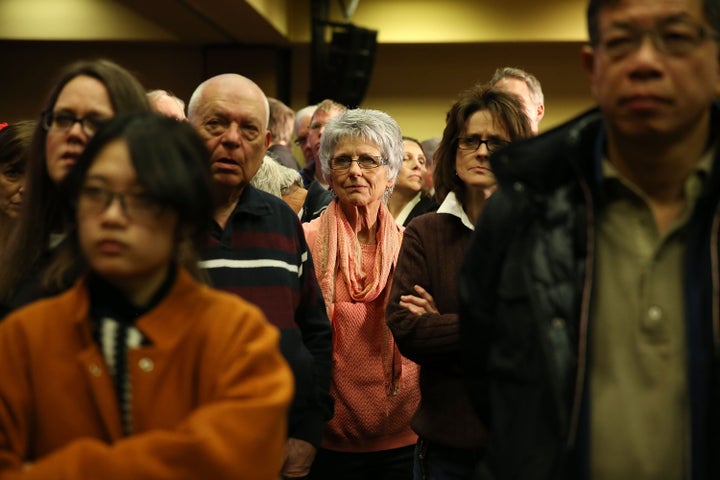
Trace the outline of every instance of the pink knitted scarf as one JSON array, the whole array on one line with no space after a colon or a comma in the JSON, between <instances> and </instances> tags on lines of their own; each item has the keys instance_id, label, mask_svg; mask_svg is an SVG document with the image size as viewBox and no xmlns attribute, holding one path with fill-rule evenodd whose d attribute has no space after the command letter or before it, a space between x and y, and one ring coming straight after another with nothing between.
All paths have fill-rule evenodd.
<instances>
[{"instance_id":1,"label":"pink knitted scarf","mask_svg":"<svg viewBox=\"0 0 720 480\"><path fill-rule=\"evenodd\" d=\"M337 200L333 200L321 217L313 252L317 278L326 304L328 315L335 331L335 288L336 274L339 269L352 299L358 302L372 302L382 295L389 295L391 278L397 262L403 234L403 227L397 225L386 206L382 203L378 212L377 246L374 267L370 272L362 272L362 250L356 234L342 210ZM384 325L387 343L383 347L382 357L386 391L389 396L394 396L398 393L399 383L402 373L402 363L399 351L383 318L379 319Z\"/></svg>"},{"instance_id":2,"label":"pink knitted scarf","mask_svg":"<svg viewBox=\"0 0 720 480\"><path fill-rule=\"evenodd\" d=\"M319 283L330 315L335 301L335 275L339 268L352 300L359 302L371 302L384 292L396 264L402 239L402 228L396 224L386 206L382 203L378 211L377 254L373 270L368 272L362 271L361 260L361 246L353 228L342 211L338 201L334 200L321 217L318 234L316 238L315 252L319 252L314 259Z\"/></svg>"}]
</instances>

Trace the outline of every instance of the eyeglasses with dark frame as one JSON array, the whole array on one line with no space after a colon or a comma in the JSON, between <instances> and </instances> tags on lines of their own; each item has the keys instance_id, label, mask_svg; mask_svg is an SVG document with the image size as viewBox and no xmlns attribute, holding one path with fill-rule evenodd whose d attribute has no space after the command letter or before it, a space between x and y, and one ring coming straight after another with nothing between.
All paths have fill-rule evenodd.
<instances>
[{"instance_id":1,"label":"eyeglasses with dark frame","mask_svg":"<svg viewBox=\"0 0 720 480\"><path fill-rule=\"evenodd\" d=\"M151 196L145 193L124 193L112 191L100 186L86 185L81 188L77 203L78 214L83 215L99 215L106 211L117 197L123 213L128 219L141 222L152 221L157 219L165 210L165 206L160 203Z\"/></svg>"},{"instance_id":2,"label":"eyeglasses with dark frame","mask_svg":"<svg viewBox=\"0 0 720 480\"><path fill-rule=\"evenodd\" d=\"M507 146L510 142L495 138L483 139L477 136L458 137L458 148L461 150L474 151L478 149L484 143L489 153L493 153Z\"/></svg>"},{"instance_id":3,"label":"eyeglasses with dark frame","mask_svg":"<svg viewBox=\"0 0 720 480\"><path fill-rule=\"evenodd\" d=\"M46 131L53 130L65 132L71 129L75 123L80 123L82 129L87 137L92 137L109 119L97 116L89 116L80 118L76 117L71 112L59 112L55 113L51 111L45 111L42 116L42 126Z\"/></svg>"},{"instance_id":4,"label":"eyeglasses with dark frame","mask_svg":"<svg viewBox=\"0 0 720 480\"><path fill-rule=\"evenodd\" d=\"M332 158L330 164L332 170L337 171L344 171L349 170L353 162L356 162L362 170L369 170L377 168L388 163L386 159L379 155L375 156L367 154L363 154L356 157L352 157L348 155L342 155Z\"/></svg>"},{"instance_id":5,"label":"eyeglasses with dark frame","mask_svg":"<svg viewBox=\"0 0 720 480\"><path fill-rule=\"evenodd\" d=\"M687 19L669 19L650 29L642 29L629 25L622 24L614 26L601 34L599 45L611 59L620 59L638 50L642 44L646 36L650 38L652 44L658 52L675 57L687 56L700 46L704 41L709 39L720 42L720 35L712 29Z\"/></svg>"},{"instance_id":6,"label":"eyeglasses with dark frame","mask_svg":"<svg viewBox=\"0 0 720 480\"><path fill-rule=\"evenodd\" d=\"M300 147L301 147L305 144L307 140L307 136L301 136L303 137L298 137L294 140L294 144Z\"/></svg>"}]
</instances>

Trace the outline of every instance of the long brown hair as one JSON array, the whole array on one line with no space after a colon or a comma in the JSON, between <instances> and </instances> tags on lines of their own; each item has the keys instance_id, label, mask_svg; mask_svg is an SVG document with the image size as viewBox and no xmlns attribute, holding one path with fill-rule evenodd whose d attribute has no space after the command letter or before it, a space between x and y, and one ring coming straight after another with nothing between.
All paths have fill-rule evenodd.
<instances>
[{"instance_id":1,"label":"long brown hair","mask_svg":"<svg viewBox=\"0 0 720 480\"><path fill-rule=\"evenodd\" d=\"M442 138L434 156L435 168L433 175L435 190L435 197L438 204L442 203L449 192L453 191L464 207L466 199L466 185L455 175L455 167L458 144L458 139L462 134L470 117L478 111L488 111L497 125L506 131L511 141L532 136L530 124L519 98L514 95L487 84L478 84L462 92L447 114L445 127Z\"/></svg>"},{"instance_id":2,"label":"long brown hair","mask_svg":"<svg viewBox=\"0 0 720 480\"><path fill-rule=\"evenodd\" d=\"M46 142L47 132L39 121L34 132L30 151L25 188L25 195L20 216L11 234L5 249L0 254L0 267L3 273L0 277L0 301L7 302L12 298L18 285L26 276L41 254L48 249L52 232L63 232L66 228L63 207L64 200L59 193L58 188L48 175L46 163ZM87 76L97 79L105 86L115 114L125 112L150 111L144 88L138 80L127 70L111 61L101 60L80 61L70 64L62 70L46 100L44 111L51 111L54 107L58 97L67 83L79 76Z\"/></svg>"}]
</instances>

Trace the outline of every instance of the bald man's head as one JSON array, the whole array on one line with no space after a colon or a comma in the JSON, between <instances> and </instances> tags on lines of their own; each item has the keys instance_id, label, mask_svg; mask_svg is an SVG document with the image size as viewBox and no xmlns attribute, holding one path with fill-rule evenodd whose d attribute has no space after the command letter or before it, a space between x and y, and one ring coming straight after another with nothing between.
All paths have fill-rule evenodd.
<instances>
[{"instance_id":1,"label":"bald man's head","mask_svg":"<svg viewBox=\"0 0 720 480\"><path fill-rule=\"evenodd\" d=\"M203 138L211 153L211 169L214 181L220 190L229 195L248 184L259 168L270 141L270 135L267 128L269 116L269 108L267 98L261 88L250 79L236 74L223 74L211 78L200 84L192 94L188 107L188 119Z\"/></svg>"},{"instance_id":2,"label":"bald man's head","mask_svg":"<svg viewBox=\"0 0 720 480\"><path fill-rule=\"evenodd\" d=\"M188 117L192 122L192 117L196 112L198 105L208 100L203 99L204 92L209 89L209 95L216 95L218 91L230 95L233 90L237 89L238 96L246 96L250 98L254 96L264 104L265 114L266 120L269 120L269 104L266 95L256 83L248 78L238 74L232 74L221 74L210 78L203 82L196 88L191 97L188 106Z\"/></svg>"}]
</instances>

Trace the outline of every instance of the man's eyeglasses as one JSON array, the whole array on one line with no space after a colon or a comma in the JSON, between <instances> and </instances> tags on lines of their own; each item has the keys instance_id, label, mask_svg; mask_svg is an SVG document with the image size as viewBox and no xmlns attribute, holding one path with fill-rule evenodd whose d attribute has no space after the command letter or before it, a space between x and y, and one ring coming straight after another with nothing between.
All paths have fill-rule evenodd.
<instances>
[{"instance_id":1,"label":"man's eyeglasses","mask_svg":"<svg viewBox=\"0 0 720 480\"><path fill-rule=\"evenodd\" d=\"M135 221L144 222L156 220L161 215L165 207L149 195L144 193L123 193L111 191L99 186L84 186L80 191L77 206L78 214L83 215L99 215L109 208L116 198L119 200L122 211L127 218Z\"/></svg>"},{"instance_id":2,"label":"man's eyeglasses","mask_svg":"<svg viewBox=\"0 0 720 480\"><path fill-rule=\"evenodd\" d=\"M387 160L380 156L365 155L361 155L355 158L345 155L341 155L331 159L331 169L335 171L344 171L349 170L353 162L357 162L358 166L363 170L371 170L387 164Z\"/></svg>"},{"instance_id":3,"label":"man's eyeglasses","mask_svg":"<svg viewBox=\"0 0 720 480\"><path fill-rule=\"evenodd\" d=\"M718 33L709 28L687 20L666 22L654 28L648 29L639 29L629 25L613 27L601 35L599 45L611 59L620 59L638 50L648 35L654 47L657 51L671 56L680 57L690 54L706 40L711 39L715 41L720 40Z\"/></svg>"},{"instance_id":4,"label":"man's eyeglasses","mask_svg":"<svg viewBox=\"0 0 720 480\"><path fill-rule=\"evenodd\" d=\"M294 140L294 144L300 147L301 147L306 143L307 137L305 136L301 136L303 137L298 137Z\"/></svg>"},{"instance_id":5,"label":"man's eyeglasses","mask_svg":"<svg viewBox=\"0 0 720 480\"><path fill-rule=\"evenodd\" d=\"M80 123L82 129L87 137L92 137L102 125L108 121L108 119L96 116L92 116L80 118L76 117L72 113L66 112L53 113L52 111L45 111L42 116L42 126L46 131L53 130L61 131L65 132L72 128L75 123Z\"/></svg>"},{"instance_id":6,"label":"man's eyeglasses","mask_svg":"<svg viewBox=\"0 0 720 480\"><path fill-rule=\"evenodd\" d=\"M458 149L465 150L474 151L478 149L484 143L489 153L493 153L498 150L507 146L509 142L494 138L491 138L484 140L478 136L458 137Z\"/></svg>"}]
</instances>

